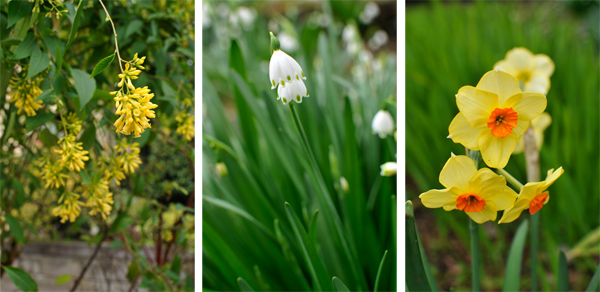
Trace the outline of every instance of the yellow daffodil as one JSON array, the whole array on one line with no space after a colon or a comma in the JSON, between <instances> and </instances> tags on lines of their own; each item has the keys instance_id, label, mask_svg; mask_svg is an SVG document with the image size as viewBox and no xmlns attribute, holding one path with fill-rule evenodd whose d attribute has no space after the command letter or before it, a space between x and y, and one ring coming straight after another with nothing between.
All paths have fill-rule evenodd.
<instances>
[{"instance_id":1,"label":"yellow daffodil","mask_svg":"<svg viewBox=\"0 0 600 292\"><path fill-rule=\"evenodd\" d=\"M493 70L486 73L475 87L467 86L460 88L456 97L457 105L460 111L450 124L448 138L452 138L453 142L461 144L470 149L480 151L484 161L489 167L498 168L504 168L515 148L518 140L530 126L530 121L538 116L545 110L547 102L543 94L528 92L521 92L517 80L507 73L497 70Z\"/></svg>"},{"instance_id":2,"label":"yellow daffodil","mask_svg":"<svg viewBox=\"0 0 600 292\"><path fill-rule=\"evenodd\" d=\"M522 188L517 200L514 205L507 209L505 211L502 217L499 221L499 223L508 223L516 220L525 209L529 209L530 214L534 214L540 210L549 200L549 194L546 190L565 172L560 166L557 170L551 169L548 172L546 180L541 182L532 182L528 183Z\"/></svg>"},{"instance_id":3,"label":"yellow daffodil","mask_svg":"<svg viewBox=\"0 0 600 292\"><path fill-rule=\"evenodd\" d=\"M507 186L505 178L496 174L488 168L477 170L472 160L466 156L456 156L452 153L452 157L447 161L440 174L439 181L447 189L439 190L431 190L424 193L419 196L424 206L428 208L436 208L443 207L447 212L456 209L463 211L474 221L479 224L489 221L494 221L497 215L497 211L504 210L512 206L517 196L515 192Z\"/></svg>"},{"instance_id":4,"label":"yellow daffodil","mask_svg":"<svg viewBox=\"0 0 600 292\"><path fill-rule=\"evenodd\" d=\"M545 54L539 54L535 55L525 48L518 47L507 52L505 59L498 62L493 66L499 68L499 69L512 75L520 82L524 91L529 92L537 92L546 95L546 94L550 87L550 78L554 71L555 66L552 60Z\"/></svg>"},{"instance_id":5,"label":"yellow daffodil","mask_svg":"<svg viewBox=\"0 0 600 292\"><path fill-rule=\"evenodd\" d=\"M552 118L548 113L544 112L536 118L531 121L531 127L533 131L535 139L536 146L539 152L543 144L544 137L543 133L546 128L552 123ZM524 139L519 139L516 147L513 154L518 154L524 151Z\"/></svg>"}]
</instances>

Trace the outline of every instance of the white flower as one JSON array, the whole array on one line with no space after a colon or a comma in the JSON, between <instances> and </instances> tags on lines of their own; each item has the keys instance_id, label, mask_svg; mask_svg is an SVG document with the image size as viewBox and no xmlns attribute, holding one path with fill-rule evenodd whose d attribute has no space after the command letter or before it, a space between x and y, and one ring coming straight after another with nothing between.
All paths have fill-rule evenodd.
<instances>
[{"instance_id":1,"label":"white flower","mask_svg":"<svg viewBox=\"0 0 600 292\"><path fill-rule=\"evenodd\" d=\"M309 97L306 87L301 79L288 82L286 87L284 87L280 83L277 90L278 95L277 100L281 99L284 104L286 104L292 100L294 100L298 103L302 103L302 97Z\"/></svg>"},{"instance_id":2,"label":"white flower","mask_svg":"<svg viewBox=\"0 0 600 292\"><path fill-rule=\"evenodd\" d=\"M287 82L289 82L295 79L298 80L302 79L306 79L301 67L294 59L281 50L278 49L274 51L270 60L269 71L269 76L271 81L272 89L273 89L279 84L285 88Z\"/></svg>"},{"instance_id":3,"label":"white flower","mask_svg":"<svg viewBox=\"0 0 600 292\"><path fill-rule=\"evenodd\" d=\"M349 184L347 180L346 180L344 176L340 177L340 186L342 190L346 193L348 193L349 189Z\"/></svg>"},{"instance_id":4,"label":"white flower","mask_svg":"<svg viewBox=\"0 0 600 292\"><path fill-rule=\"evenodd\" d=\"M378 16L380 12L379 6L375 3L374 2L370 2L365 5L364 10L360 13L359 17L362 23L366 24L370 24L374 18Z\"/></svg>"},{"instance_id":5,"label":"white flower","mask_svg":"<svg viewBox=\"0 0 600 292\"><path fill-rule=\"evenodd\" d=\"M397 171L397 163L395 162L388 162L380 166L381 170L380 176L391 176L396 175Z\"/></svg>"},{"instance_id":6,"label":"white flower","mask_svg":"<svg viewBox=\"0 0 600 292\"><path fill-rule=\"evenodd\" d=\"M379 137L383 139L390 135L394 132L395 128L395 123L392 116L389 112L384 110L381 110L377 112L372 121L372 127L373 133L379 134Z\"/></svg>"}]
</instances>

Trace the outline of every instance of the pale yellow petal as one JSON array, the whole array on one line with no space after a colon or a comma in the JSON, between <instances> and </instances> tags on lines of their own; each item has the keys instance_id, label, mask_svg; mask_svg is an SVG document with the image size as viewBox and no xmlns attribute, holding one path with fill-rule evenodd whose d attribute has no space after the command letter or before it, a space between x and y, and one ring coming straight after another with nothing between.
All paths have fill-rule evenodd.
<instances>
[{"instance_id":1,"label":"pale yellow petal","mask_svg":"<svg viewBox=\"0 0 600 292\"><path fill-rule=\"evenodd\" d=\"M456 187L460 193L464 193L468 192L468 182L473 176L477 171L473 161L469 157L462 155L452 157L447 161L442 170L440 174L439 179L440 183L445 187L449 189L453 187Z\"/></svg>"},{"instance_id":2,"label":"pale yellow petal","mask_svg":"<svg viewBox=\"0 0 600 292\"><path fill-rule=\"evenodd\" d=\"M555 66L551 58L544 54L538 54L534 56L536 65L534 70L542 73L550 77L553 73L555 68Z\"/></svg>"},{"instance_id":3,"label":"pale yellow petal","mask_svg":"<svg viewBox=\"0 0 600 292\"><path fill-rule=\"evenodd\" d=\"M471 126L475 128L488 122L490 114L498 106L498 98L497 94L475 88L471 86L464 86L459 89L456 99L457 105L460 111Z\"/></svg>"},{"instance_id":4,"label":"pale yellow petal","mask_svg":"<svg viewBox=\"0 0 600 292\"><path fill-rule=\"evenodd\" d=\"M545 109L547 105L547 101L545 96L539 93L527 92L523 93L519 93L512 96L506 101L505 107L511 107L517 113L519 121L530 121L540 115Z\"/></svg>"},{"instance_id":5,"label":"pale yellow petal","mask_svg":"<svg viewBox=\"0 0 600 292\"><path fill-rule=\"evenodd\" d=\"M492 135L491 132L485 131L478 137L478 142L483 160L489 167L496 168L504 168L507 164L510 157L516 146L518 138L517 134L513 132L505 138L499 138Z\"/></svg>"},{"instance_id":6,"label":"pale yellow petal","mask_svg":"<svg viewBox=\"0 0 600 292\"><path fill-rule=\"evenodd\" d=\"M521 141L522 139L522 135L529 129L531 121L518 120L517 124L513 130L513 132L515 132L519 138Z\"/></svg>"},{"instance_id":7,"label":"pale yellow petal","mask_svg":"<svg viewBox=\"0 0 600 292\"><path fill-rule=\"evenodd\" d=\"M507 63L506 60L501 60L494 64L493 68L497 68L496 67L500 70L508 73L512 75L510 68Z\"/></svg>"},{"instance_id":8,"label":"pale yellow petal","mask_svg":"<svg viewBox=\"0 0 600 292\"><path fill-rule=\"evenodd\" d=\"M512 222L518 218L523 211L529 208L530 201L518 201L515 205L509 208L504 211L503 215L499 221L498 224L504 223L508 223Z\"/></svg>"},{"instance_id":9,"label":"pale yellow petal","mask_svg":"<svg viewBox=\"0 0 600 292\"><path fill-rule=\"evenodd\" d=\"M507 52L505 60L510 64L510 66L519 71L531 71L535 68L536 62L533 54L528 50L522 47L518 47L511 50Z\"/></svg>"},{"instance_id":10,"label":"pale yellow petal","mask_svg":"<svg viewBox=\"0 0 600 292\"><path fill-rule=\"evenodd\" d=\"M487 127L483 124L477 128L473 128L467 121L462 113L459 112L452 121L449 127L449 138L451 138L454 143L459 143L468 148L472 150L479 150L478 141L479 134Z\"/></svg>"},{"instance_id":11,"label":"pale yellow petal","mask_svg":"<svg viewBox=\"0 0 600 292\"><path fill-rule=\"evenodd\" d=\"M533 127L535 131L539 131L542 132L552 123L552 119L550 115L546 112L542 112L539 116L532 120L532 127Z\"/></svg>"},{"instance_id":12,"label":"pale yellow petal","mask_svg":"<svg viewBox=\"0 0 600 292\"><path fill-rule=\"evenodd\" d=\"M536 131L534 128L534 135L536 146L539 152L539 150L541 150L543 144L544 138L543 132Z\"/></svg>"},{"instance_id":13,"label":"pale yellow petal","mask_svg":"<svg viewBox=\"0 0 600 292\"><path fill-rule=\"evenodd\" d=\"M472 192L482 197L486 202L492 201L495 203L497 210L503 210L508 208L514 204L517 198L517 194L511 188L506 185L506 179L502 176L498 175L489 169L487 167L479 170L473 178L468 182Z\"/></svg>"},{"instance_id":14,"label":"pale yellow petal","mask_svg":"<svg viewBox=\"0 0 600 292\"><path fill-rule=\"evenodd\" d=\"M524 150L524 139L522 135L518 140L514 152L513 150L513 154L519 154L523 152Z\"/></svg>"},{"instance_id":15,"label":"pale yellow petal","mask_svg":"<svg viewBox=\"0 0 600 292\"><path fill-rule=\"evenodd\" d=\"M488 221L493 221L496 219L497 215L497 210L494 202L492 201L486 201L486 204L483 210L479 212L464 212L474 221L479 224L481 224Z\"/></svg>"},{"instance_id":16,"label":"pale yellow petal","mask_svg":"<svg viewBox=\"0 0 600 292\"><path fill-rule=\"evenodd\" d=\"M548 76L543 74L537 73L536 71L530 78L526 83L525 81L524 91L527 92L534 92L546 95L548 91L550 88L550 80Z\"/></svg>"},{"instance_id":17,"label":"pale yellow petal","mask_svg":"<svg viewBox=\"0 0 600 292\"><path fill-rule=\"evenodd\" d=\"M552 169L548 171L547 177L544 183L543 190L539 193L543 192L549 188L564 172L563 168L561 167L560 167L554 171Z\"/></svg>"},{"instance_id":18,"label":"pale yellow petal","mask_svg":"<svg viewBox=\"0 0 600 292\"><path fill-rule=\"evenodd\" d=\"M419 196L423 205L428 208L438 208L443 207L447 205L456 205L456 201L459 196L455 194L448 189L444 189L442 190L430 190L424 193Z\"/></svg>"},{"instance_id":19,"label":"pale yellow petal","mask_svg":"<svg viewBox=\"0 0 600 292\"><path fill-rule=\"evenodd\" d=\"M493 70L486 73L481 79L475 88L482 90L494 93L498 95L498 106L502 106L508 98L516 94L521 92L517 79L508 73L504 72L500 70Z\"/></svg>"},{"instance_id":20,"label":"pale yellow petal","mask_svg":"<svg viewBox=\"0 0 600 292\"><path fill-rule=\"evenodd\" d=\"M529 203L538 195L543 191L539 191L543 188L545 182L530 182L523 186L523 187L520 192L518 197L518 201L526 201Z\"/></svg>"}]
</instances>

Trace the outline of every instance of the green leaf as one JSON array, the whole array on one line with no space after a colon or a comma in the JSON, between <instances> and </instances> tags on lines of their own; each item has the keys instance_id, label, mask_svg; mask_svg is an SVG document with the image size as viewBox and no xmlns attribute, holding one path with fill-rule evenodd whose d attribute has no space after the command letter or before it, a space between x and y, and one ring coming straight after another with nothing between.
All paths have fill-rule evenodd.
<instances>
[{"instance_id":1,"label":"green leaf","mask_svg":"<svg viewBox=\"0 0 600 292\"><path fill-rule=\"evenodd\" d=\"M30 64L29 62L29 67L26 79L28 79L36 75L49 67L50 63L50 59L48 55L41 52L42 51L38 48L40 47L35 47L31 55Z\"/></svg>"},{"instance_id":2,"label":"green leaf","mask_svg":"<svg viewBox=\"0 0 600 292\"><path fill-rule=\"evenodd\" d=\"M317 208L314 213L311 219L309 227L309 237L315 246L317 246L317 223L319 211Z\"/></svg>"},{"instance_id":3,"label":"green leaf","mask_svg":"<svg viewBox=\"0 0 600 292\"><path fill-rule=\"evenodd\" d=\"M90 101L96 89L96 83L95 79L90 79L90 75L84 71L77 69L71 69L72 76L75 82L75 87L77 92L79 96L80 106L80 110L84 108L86 104Z\"/></svg>"},{"instance_id":4,"label":"green leaf","mask_svg":"<svg viewBox=\"0 0 600 292\"><path fill-rule=\"evenodd\" d=\"M56 55L53 56L55 56L56 64L56 69L59 73L62 67L63 60L62 55L62 51L60 47L60 43L58 40L56 43ZM61 74L56 74L56 76L60 75Z\"/></svg>"},{"instance_id":5,"label":"green leaf","mask_svg":"<svg viewBox=\"0 0 600 292\"><path fill-rule=\"evenodd\" d=\"M108 68L111 63L112 63L115 57L115 53L113 53L113 54L109 56L104 58L98 62L98 63L94 68L90 77L90 79L103 71L107 68Z\"/></svg>"},{"instance_id":6,"label":"green leaf","mask_svg":"<svg viewBox=\"0 0 600 292\"><path fill-rule=\"evenodd\" d=\"M559 263L558 270L557 285L558 291L569 291L569 276L568 265L566 257L563 251L561 249L559 252Z\"/></svg>"},{"instance_id":7,"label":"green leaf","mask_svg":"<svg viewBox=\"0 0 600 292\"><path fill-rule=\"evenodd\" d=\"M25 240L23 230L21 226L16 218L10 215L5 215L5 217L6 221L10 228L10 232L14 235L16 239L20 244L24 244Z\"/></svg>"},{"instance_id":8,"label":"green leaf","mask_svg":"<svg viewBox=\"0 0 600 292\"><path fill-rule=\"evenodd\" d=\"M379 281L383 268L384 263L387 255L388 251L386 250L381 260L378 270L375 282L374 292L376 292L378 291Z\"/></svg>"},{"instance_id":9,"label":"green leaf","mask_svg":"<svg viewBox=\"0 0 600 292\"><path fill-rule=\"evenodd\" d=\"M12 281L20 290L28 292L32 291L37 292L38 290L38 286L36 282L28 273L21 269L13 267L2 266Z\"/></svg>"},{"instance_id":10,"label":"green leaf","mask_svg":"<svg viewBox=\"0 0 600 292\"><path fill-rule=\"evenodd\" d=\"M54 146L57 142L57 137L50 133L50 131L46 128L39 133L39 138L45 146L50 147Z\"/></svg>"},{"instance_id":11,"label":"green leaf","mask_svg":"<svg viewBox=\"0 0 600 292\"><path fill-rule=\"evenodd\" d=\"M92 182L92 181L87 173L85 169L81 169L80 172L80 173L82 180L82 184L86 184Z\"/></svg>"},{"instance_id":12,"label":"green leaf","mask_svg":"<svg viewBox=\"0 0 600 292\"><path fill-rule=\"evenodd\" d=\"M94 92L92 99L112 100L113 100L114 96L115 95L111 95L108 91L105 91L98 89Z\"/></svg>"},{"instance_id":13,"label":"green leaf","mask_svg":"<svg viewBox=\"0 0 600 292\"><path fill-rule=\"evenodd\" d=\"M332 284L335 291L341 291L343 292L350 291L340 279L334 276L332 279Z\"/></svg>"},{"instance_id":14,"label":"green leaf","mask_svg":"<svg viewBox=\"0 0 600 292\"><path fill-rule=\"evenodd\" d=\"M82 148L85 150L90 150L96 140L96 127L92 123L83 133L78 141L78 142L82 142Z\"/></svg>"},{"instance_id":15,"label":"green leaf","mask_svg":"<svg viewBox=\"0 0 600 292\"><path fill-rule=\"evenodd\" d=\"M119 239L114 239L110 242L110 246L109 247L114 250L116 250L120 249L123 245L124 243Z\"/></svg>"},{"instance_id":16,"label":"green leaf","mask_svg":"<svg viewBox=\"0 0 600 292\"><path fill-rule=\"evenodd\" d=\"M22 41L21 39L15 38L9 38L2 40L0 43L0 45L4 46L8 46L17 45L21 43Z\"/></svg>"},{"instance_id":17,"label":"green leaf","mask_svg":"<svg viewBox=\"0 0 600 292\"><path fill-rule=\"evenodd\" d=\"M170 270L174 272L175 274L179 274L181 271L181 258L180 258L178 253L176 253L174 257L172 263L171 261L171 266Z\"/></svg>"},{"instance_id":18,"label":"green leaf","mask_svg":"<svg viewBox=\"0 0 600 292\"><path fill-rule=\"evenodd\" d=\"M85 0L80 0L79 4L78 4L74 18L72 24L73 22L71 29L68 41L66 46L65 47L65 52L69 49L77 31L83 9L83 7L81 6L84 1Z\"/></svg>"},{"instance_id":19,"label":"green leaf","mask_svg":"<svg viewBox=\"0 0 600 292\"><path fill-rule=\"evenodd\" d=\"M331 283L328 276L324 266L314 246L307 235L302 223L289 203L285 203L286 214L289 220L298 243L307 265L310 277L312 278L313 288L317 291L331 291L332 289Z\"/></svg>"},{"instance_id":20,"label":"green leaf","mask_svg":"<svg viewBox=\"0 0 600 292\"><path fill-rule=\"evenodd\" d=\"M405 243L406 267L411 267L406 269L405 276L406 274L406 286L412 291L431 291L431 287L430 287L421 256L420 246L418 240L412 203L411 201L407 201L405 205L406 213L406 219L405 223L406 227L405 232L406 232Z\"/></svg>"},{"instance_id":21,"label":"green leaf","mask_svg":"<svg viewBox=\"0 0 600 292\"><path fill-rule=\"evenodd\" d=\"M138 138L134 138L134 141L139 143L139 148L141 148L145 145L146 145L149 140L150 137L152 132L151 129L145 129L143 133Z\"/></svg>"},{"instance_id":22,"label":"green leaf","mask_svg":"<svg viewBox=\"0 0 600 292\"><path fill-rule=\"evenodd\" d=\"M49 121L53 118L54 118L54 115L50 113L44 112L36 112L38 113L34 116L28 116L26 119L26 131L29 132L35 129Z\"/></svg>"},{"instance_id":23,"label":"green leaf","mask_svg":"<svg viewBox=\"0 0 600 292\"><path fill-rule=\"evenodd\" d=\"M600 265L599 263L598 267L591 280L585 291L587 292L598 291L598 290L600 286Z\"/></svg>"},{"instance_id":24,"label":"green leaf","mask_svg":"<svg viewBox=\"0 0 600 292\"><path fill-rule=\"evenodd\" d=\"M230 50L230 68L234 69L244 80L247 80L246 70L245 67L243 55L241 50L236 40L232 40Z\"/></svg>"},{"instance_id":25,"label":"green leaf","mask_svg":"<svg viewBox=\"0 0 600 292\"><path fill-rule=\"evenodd\" d=\"M14 209L18 209L25 203L26 199L23 186L22 183L16 180L12 180L12 188L16 191L15 194L15 200L13 206Z\"/></svg>"},{"instance_id":26,"label":"green leaf","mask_svg":"<svg viewBox=\"0 0 600 292\"><path fill-rule=\"evenodd\" d=\"M30 56L35 48L37 47L37 43L33 34L34 33L28 33L26 37L24 39L15 50L15 54L13 55L12 60L17 60L25 58ZM27 2L25 1L17 1L13 0L13 2Z\"/></svg>"},{"instance_id":27,"label":"green leaf","mask_svg":"<svg viewBox=\"0 0 600 292\"><path fill-rule=\"evenodd\" d=\"M518 228L512 243L509 253L507 261L505 274L503 287L503 291L519 291L520 285L520 276L522 260L523 251L527 237L528 224L529 224L527 219L522 222Z\"/></svg>"},{"instance_id":28,"label":"green leaf","mask_svg":"<svg viewBox=\"0 0 600 292\"><path fill-rule=\"evenodd\" d=\"M225 209L245 218L248 220L261 230L263 231L272 238L275 239L275 237L270 230L265 227L262 223L253 217L248 213L240 208L235 206L228 202L217 198L206 196L202 196L203 200L210 203Z\"/></svg>"},{"instance_id":29,"label":"green leaf","mask_svg":"<svg viewBox=\"0 0 600 292\"><path fill-rule=\"evenodd\" d=\"M245 292L254 292L253 288L244 280L241 277L237 279L238 284L240 289L240 291Z\"/></svg>"},{"instance_id":30,"label":"green leaf","mask_svg":"<svg viewBox=\"0 0 600 292\"><path fill-rule=\"evenodd\" d=\"M55 279L55 284L60 285L68 283L70 281L71 281L72 276L68 274L64 274Z\"/></svg>"},{"instance_id":31,"label":"green leaf","mask_svg":"<svg viewBox=\"0 0 600 292\"><path fill-rule=\"evenodd\" d=\"M116 229L117 232L122 232L126 230L131 226L134 221L134 219L133 218L128 216L124 216L119 223Z\"/></svg>"},{"instance_id":32,"label":"green leaf","mask_svg":"<svg viewBox=\"0 0 600 292\"><path fill-rule=\"evenodd\" d=\"M144 25L142 21L137 19L132 21L131 21L127 27L127 29L125 35L125 39L129 38L131 35L135 33L140 31L140 30L143 26Z\"/></svg>"},{"instance_id":33,"label":"green leaf","mask_svg":"<svg viewBox=\"0 0 600 292\"><path fill-rule=\"evenodd\" d=\"M53 99L55 96L56 95L52 94L53 92L52 88L48 88L39 95L36 99L36 101L40 100L46 103Z\"/></svg>"},{"instance_id":34,"label":"green leaf","mask_svg":"<svg viewBox=\"0 0 600 292\"><path fill-rule=\"evenodd\" d=\"M9 28L22 18L28 16L32 12L33 4L32 2L20 0L13 0L8 3L8 23L7 27Z\"/></svg>"}]
</instances>

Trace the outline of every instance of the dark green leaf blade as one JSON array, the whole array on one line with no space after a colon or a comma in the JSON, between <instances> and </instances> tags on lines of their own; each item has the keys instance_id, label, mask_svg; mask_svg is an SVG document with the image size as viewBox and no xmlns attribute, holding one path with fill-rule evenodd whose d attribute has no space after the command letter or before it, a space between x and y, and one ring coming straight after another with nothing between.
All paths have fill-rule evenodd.
<instances>
[{"instance_id":1,"label":"dark green leaf blade","mask_svg":"<svg viewBox=\"0 0 600 292\"><path fill-rule=\"evenodd\" d=\"M83 133L80 138L78 142L82 142L82 148L85 150L90 150L96 140L96 128L92 123Z\"/></svg>"},{"instance_id":2,"label":"dark green leaf blade","mask_svg":"<svg viewBox=\"0 0 600 292\"><path fill-rule=\"evenodd\" d=\"M558 281L557 285L558 291L569 291L569 276L568 265L566 257L563 251L561 251L563 250L559 251L559 261L558 274L557 281Z\"/></svg>"},{"instance_id":3,"label":"dark green leaf blade","mask_svg":"<svg viewBox=\"0 0 600 292\"><path fill-rule=\"evenodd\" d=\"M68 41L66 46L65 47L65 52L69 49L77 31L82 13L83 7L81 6L84 1L80 0L80 1L76 9L76 13L74 17Z\"/></svg>"},{"instance_id":4,"label":"dark green leaf blade","mask_svg":"<svg viewBox=\"0 0 600 292\"><path fill-rule=\"evenodd\" d=\"M26 199L23 186L22 183L16 180L12 180L12 187L15 191L15 199L12 207L15 209L18 209L25 203Z\"/></svg>"},{"instance_id":5,"label":"dark green leaf blade","mask_svg":"<svg viewBox=\"0 0 600 292\"><path fill-rule=\"evenodd\" d=\"M379 281L383 268L388 251L386 250L382 258L379 266L378 271L375 282L374 292L376 292L378 291Z\"/></svg>"},{"instance_id":6,"label":"dark green leaf blade","mask_svg":"<svg viewBox=\"0 0 600 292\"><path fill-rule=\"evenodd\" d=\"M598 290L600 287L600 265L599 263L598 267L585 291L587 292L598 291Z\"/></svg>"},{"instance_id":7,"label":"dark green leaf blade","mask_svg":"<svg viewBox=\"0 0 600 292\"><path fill-rule=\"evenodd\" d=\"M28 273L21 269L13 267L2 266L12 281L17 287L23 291L27 291L28 292L32 291L37 292L38 290L38 286L36 282Z\"/></svg>"},{"instance_id":8,"label":"dark green leaf blade","mask_svg":"<svg viewBox=\"0 0 600 292\"><path fill-rule=\"evenodd\" d=\"M21 43L17 47L15 51L15 53L12 58L13 60L17 60L25 58L30 56L37 45L34 35L30 32ZM22 2L20 1L15 1L18 2Z\"/></svg>"},{"instance_id":9,"label":"dark green leaf blade","mask_svg":"<svg viewBox=\"0 0 600 292\"><path fill-rule=\"evenodd\" d=\"M518 228L512 243L511 246L507 261L505 276L504 278L503 291L519 291L520 283L520 276L522 260L523 251L527 237L528 224L528 220L524 220Z\"/></svg>"},{"instance_id":10,"label":"dark green leaf blade","mask_svg":"<svg viewBox=\"0 0 600 292\"><path fill-rule=\"evenodd\" d=\"M332 284L336 292L348 292L350 291L340 279L336 277L333 277L332 280Z\"/></svg>"},{"instance_id":11,"label":"dark green leaf blade","mask_svg":"<svg viewBox=\"0 0 600 292\"><path fill-rule=\"evenodd\" d=\"M405 253L406 255L406 267L411 267L406 269L406 286L412 291L431 291L431 290L421 257L421 250L418 240L412 203L411 201L407 201L405 205L406 209L406 235L405 239L406 249Z\"/></svg>"},{"instance_id":12,"label":"dark green leaf blade","mask_svg":"<svg viewBox=\"0 0 600 292\"><path fill-rule=\"evenodd\" d=\"M14 235L16 239L20 244L24 244L25 240L23 230L21 226L16 218L10 215L5 215L5 217L6 221L10 228L10 232Z\"/></svg>"},{"instance_id":13,"label":"dark green leaf blade","mask_svg":"<svg viewBox=\"0 0 600 292\"><path fill-rule=\"evenodd\" d=\"M79 96L80 105L80 109L83 109L87 103L91 100L96 89L96 83L95 79L90 79L90 75L84 71L77 69L71 69L72 76L75 82L75 87L77 92Z\"/></svg>"},{"instance_id":14,"label":"dark green leaf blade","mask_svg":"<svg viewBox=\"0 0 600 292\"><path fill-rule=\"evenodd\" d=\"M90 76L90 79L97 75L109 67L109 66L113 61L115 57L115 53L113 53L113 54L109 56L104 58L98 62L98 63L94 68Z\"/></svg>"},{"instance_id":15,"label":"dark green leaf blade","mask_svg":"<svg viewBox=\"0 0 600 292\"><path fill-rule=\"evenodd\" d=\"M33 7L33 3L28 1L18 0L13 0L8 3L8 23L7 27L9 28L22 18L25 17L31 13Z\"/></svg>"},{"instance_id":16,"label":"dark green leaf blade","mask_svg":"<svg viewBox=\"0 0 600 292\"><path fill-rule=\"evenodd\" d=\"M50 120L54 117L54 115L46 112L36 112L38 113L34 116L28 116L26 119L26 131L29 132L35 129L44 124Z\"/></svg>"},{"instance_id":17,"label":"dark green leaf blade","mask_svg":"<svg viewBox=\"0 0 600 292\"><path fill-rule=\"evenodd\" d=\"M240 290L240 291L245 292L254 292L253 288L244 280L240 277L237 280Z\"/></svg>"},{"instance_id":18,"label":"dark green leaf blade","mask_svg":"<svg viewBox=\"0 0 600 292\"><path fill-rule=\"evenodd\" d=\"M28 79L36 75L49 67L50 63L50 59L48 55L41 52L41 50L37 47L35 47L31 55L28 72L26 78L27 79Z\"/></svg>"}]
</instances>

